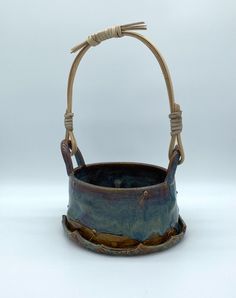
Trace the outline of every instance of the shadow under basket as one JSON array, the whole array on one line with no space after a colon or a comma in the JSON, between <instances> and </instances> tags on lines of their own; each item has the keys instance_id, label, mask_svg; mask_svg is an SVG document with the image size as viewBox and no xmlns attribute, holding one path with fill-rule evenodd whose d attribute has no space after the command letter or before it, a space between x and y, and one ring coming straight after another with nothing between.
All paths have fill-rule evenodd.
<instances>
[{"instance_id":1,"label":"shadow under basket","mask_svg":"<svg viewBox=\"0 0 236 298\"><path fill-rule=\"evenodd\" d=\"M168 169L152 165L139 163L102 163L86 165L82 163L78 168L72 170L69 176L69 202L67 216L63 214L63 223L64 229L70 238L74 240L84 247L97 252L113 255L132 255L145 254L166 249L176 244L182 239L186 229L186 225L179 215L178 208L176 202L176 192L174 176L179 159L179 151L175 150L170 161ZM66 141L62 141L62 150L65 161L70 158L70 150ZM77 151L77 160L82 160L81 152Z\"/></svg>"}]
</instances>

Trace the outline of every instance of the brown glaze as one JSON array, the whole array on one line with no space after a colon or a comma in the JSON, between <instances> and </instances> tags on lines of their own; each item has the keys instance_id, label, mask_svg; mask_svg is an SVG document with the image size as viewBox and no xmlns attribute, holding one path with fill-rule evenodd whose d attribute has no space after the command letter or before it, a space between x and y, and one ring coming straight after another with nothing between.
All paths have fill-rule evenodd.
<instances>
[{"instance_id":1,"label":"brown glaze","mask_svg":"<svg viewBox=\"0 0 236 298\"><path fill-rule=\"evenodd\" d=\"M93 251L105 254L114 255L141 255L164 250L169 248L173 246L179 242L183 237L185 233L186 229L186 225L181 217L179 217L179 222L180 230L178 231L173 228L168 229L168 231L163 235L154 235L148 239L142 242L123 236L118 236L104 233L100 233L82 225L78 222L71 221L63 214L62 221L66 234L67 232L68 237L76 242L81 246L88 248Z\"/></svg>"}]
</instances>

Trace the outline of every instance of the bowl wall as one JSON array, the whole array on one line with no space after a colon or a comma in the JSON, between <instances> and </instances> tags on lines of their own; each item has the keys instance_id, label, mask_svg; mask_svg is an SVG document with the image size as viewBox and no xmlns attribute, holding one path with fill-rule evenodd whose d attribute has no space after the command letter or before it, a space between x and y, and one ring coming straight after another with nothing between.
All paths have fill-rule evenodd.
<instances>
[{"instance_id":1,"label":"bowl wall","mask_svg":"<svg viewBox=\"0 0 236 298\"><path fill-rule=\"evenodd\" d=\"M162 235L170 228L177 227L179 214L176 202L176 195L175 182L169 184L165 179L167 173L165 169L155 166L145 164L123 163L107 163L105 164L94 164L84 167L76 169L70 177L69 183L70 195L69 206L67 214L68 218L94 230L103 233L109 233L115 235L125 236L139 241L143 241L148 239L154 235Z\"/></svg>"}]
</instances>

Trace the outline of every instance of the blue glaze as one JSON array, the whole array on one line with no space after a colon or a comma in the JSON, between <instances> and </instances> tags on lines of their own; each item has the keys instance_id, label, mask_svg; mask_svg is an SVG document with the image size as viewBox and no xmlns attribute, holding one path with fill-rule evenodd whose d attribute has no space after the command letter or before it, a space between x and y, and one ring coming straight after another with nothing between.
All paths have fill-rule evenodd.
<instances>
[{"instance_id":1,"label":"blue glaze","mask_svg":"<svg viewBox=\"0 0 236 298\"><path fill-rule=\"evenodd\" d=\"M109 168L109 164L94 165L86 166L94 174L93 178L86 178L87 170L77 169L69 178L69 206L67 215L69 219L77 221L86 226L99 232L110 233L116 235L123 235L136 240L143 241L155 234L163 235L169 228L174 227L178 228L179 211L176 201L176 189L174 177L179 158L179 152L176 153L171 160L167 171L161 168L150 165L137 164L133 165L125 166L123 175L121 175L122 171L115 169L112 173L112 177L116 180L116 175L120 175L124 187L120 188L103 187L104 183L110 185L112 182L111 175L104 180L105 176L101 178L99 170ZM150 185L130 188L129 187L133 182L132 176L134 172L132 168L133 166L137 167L137 171L141 169L144 174L142 184L146 181ZM91 180L94 184L80 180ZM150 184L156 180L161 182L154 184ZM98 180L100 185L94 185ZM96 172L93 167L100 169ZM119 163L118 168L124 166ZM83 174L80 177L79 170ZM141 182L141 177L137 177ZM154 176L153 181L150 179Z\"/></svg>"}]
</instances>

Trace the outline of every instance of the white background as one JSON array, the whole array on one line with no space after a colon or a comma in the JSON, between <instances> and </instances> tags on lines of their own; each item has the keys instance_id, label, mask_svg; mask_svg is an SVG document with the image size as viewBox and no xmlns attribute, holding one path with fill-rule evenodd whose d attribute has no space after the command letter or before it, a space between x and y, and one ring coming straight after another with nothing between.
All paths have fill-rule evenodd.
<instances>
[{"instance_id":1,"label":"white background","mask_svg":"<svg viewBox=\"0 0 236 298\"><path fill-rule=\"evenodd\" d=\"M0 64L1 85L0 92L1 105L0 118L1 131L0 214L0 296L4 298L73 297L94 298L121 297L236 297L236 259L235 174L236 158L235 152L236 138L235 101L236 5L234 1L201 0L159 1L104 1L38 1L1 1L0 18L1 47ZM144 34L157 45L168 64L173 80L177 102L182 106L184 123L183 138L186 154L186 162L177 169L178 206L188 228L184 241L168 251L143 257L112 257L98 255L77 247L64 236L61 224L61 215L65 213L68 199L68 182L64 164L60 155L59 144L64 135L64 115L66 104L66 82L73 55L69 54L69 49L76 44L85 40L88 35L114 24L124 24L137 21L145 21L149 29ZM110 161L136 161L168 166L167 152L169 139L168 102L163 78L159 67L148 49L136 40L126 37L105 42L89 51L83 60L79 69L74 92L75 132L79 146L87 162Z\"/></svg>"}]
</instances>

